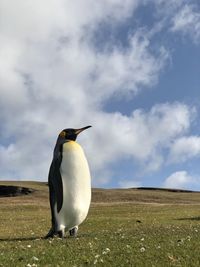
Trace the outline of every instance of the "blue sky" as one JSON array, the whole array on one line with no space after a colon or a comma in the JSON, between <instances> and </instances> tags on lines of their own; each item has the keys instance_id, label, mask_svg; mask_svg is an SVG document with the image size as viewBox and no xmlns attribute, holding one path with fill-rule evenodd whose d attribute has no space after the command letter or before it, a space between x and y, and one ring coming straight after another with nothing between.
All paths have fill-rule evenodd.
<instances>
[{"instance_id":1,"label":"blue sky","mask_svg":"<svg viewBox=\"0 0 200 267\"><path fill-rule=\"evenodd\" d=\"M70 127L78 128L87 125L92 125L92 128L80 135L78 142L83 146L91 168L93 186L104 187L124 187L151 186L181 188L200 190L200 169L199 165L200 149L200 125L199 121L200 105L199 101L200 91L200 5L198 0L187 1L183 0L135 0L117 1L105 0L100 2L88 0L83 2L78 0L71 2L66 0L58 1L30 1L20 0L16 5L8 1L1 1L0 47L1 51L0 74L0 158L0 180L33 180L46 181L54 144L58 134L62 129Z\"/></svg>"}]
</instances>

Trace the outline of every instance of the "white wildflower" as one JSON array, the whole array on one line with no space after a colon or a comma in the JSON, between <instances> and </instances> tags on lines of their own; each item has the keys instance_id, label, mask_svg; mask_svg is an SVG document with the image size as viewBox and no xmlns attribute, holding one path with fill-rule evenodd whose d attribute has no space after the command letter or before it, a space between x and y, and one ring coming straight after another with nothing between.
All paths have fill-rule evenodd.
<instances>
[{"instance_id":1,"label":"white wildflower","mask_svg":"<svg viewBox=\"0 0 200 267\"><path fill-rule=\"evenodd\" d=\"M31 248L31 245L27 245L28 248Z\"/></svg>"},{"instance_id":2,"label":"white wildflower","mask_svg":"<svg viewBox=\"0 0 200 267\"><path fill-rule=\"evenodd\" d=\"M104 255L108 254L110 251L110 250L111 249L107 248L101 253Z\"/></svg>"},{"instance_id":3,"label":"white wildflower","mask_svg":"<svg viewBox=\"0 0 200 267\"><path fill-rule=\"evenodd\" d=\"M100 257L100 255L98 254L96 255L95 256L96 259Z\"/></svg>"},{"instance_id":4,"label":"white wildflower","mask_svg":"<svg viewBox=\"0 0 200 267\"><path fill-rule=\"evenodd\" d=\"M141 247L140 250L142 252L144 252L146 250L145 247Z\"/></svg>"}]
</instances>

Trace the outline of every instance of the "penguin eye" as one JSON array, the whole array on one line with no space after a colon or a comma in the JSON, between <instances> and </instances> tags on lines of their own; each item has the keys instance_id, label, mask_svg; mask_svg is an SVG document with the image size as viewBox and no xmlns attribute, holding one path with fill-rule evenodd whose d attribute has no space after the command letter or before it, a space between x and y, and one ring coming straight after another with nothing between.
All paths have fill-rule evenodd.
<instances>
[{"instance_id":1,"label":"penguin eye","mask_svg":"<svg viewBox=\"0 0 200 267\"><path fill-rule=\"evenodd\" d=\"M65 130L64 132L63 130L59 135L60 137L65 138L66 134Z\"/></svg>"}]
</instances>

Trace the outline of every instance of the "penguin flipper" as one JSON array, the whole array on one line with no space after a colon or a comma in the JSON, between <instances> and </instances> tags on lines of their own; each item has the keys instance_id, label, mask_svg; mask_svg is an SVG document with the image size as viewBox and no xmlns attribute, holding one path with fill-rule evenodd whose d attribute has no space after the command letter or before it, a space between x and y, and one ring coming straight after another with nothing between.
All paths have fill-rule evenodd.
<instances>
[{"instance_id":1,"label":"penguin flipper","mask_svg":"<svg viewBox=\"0 0 200 267\"><path fill-rule=\"evenodd\" d=\"M49 176L49 185L50 191L54 191L49 193L52 194L55 196L51 201L51 199L50 197L51 207L52 205L51 209L53 209L54 205L57 204L57 212L59 212L61 210L63 202L63 187L62 180L60 172L60 167L62 159L60 154L55 160L54 158L50 167Z\"/></svg>"},{"instance_id":2,"label":"penguin flipper","mask_svg":"<svg viewBox=\"0 0 200 267\"><path fill-rule=\"evenodd\" d=\"M57 211L59 214L60 209L61 210L63 203L63 187L61 175L59 169L57 173L56 172L55 180L56 178L55 185L56 196L57 204Z\"/></svg>"}]
</instances>

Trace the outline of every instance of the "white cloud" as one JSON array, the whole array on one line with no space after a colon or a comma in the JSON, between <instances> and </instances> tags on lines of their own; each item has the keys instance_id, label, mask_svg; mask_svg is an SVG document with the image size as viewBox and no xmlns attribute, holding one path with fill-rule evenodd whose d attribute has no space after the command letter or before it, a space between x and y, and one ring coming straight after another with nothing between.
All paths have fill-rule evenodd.
<instances>
[{"instance_id":1,"label":"white cloud","mask_svg":"<svg viewBox=\"0 0 200 267\"><path fill-rule=\"evenodd\" d=\"M169 158L169 162L172 163L184 162L185 161L200 155L200 137L198 136L191 136L187 137L183 137L179 138L173 142L171 147L170 149Z\"/></svg>"},{"instance_id":2,"label":"white cloud","mask_svg":"<svg viewBox=\"0 0 200 267\"><path fill-rule=\"evenodd\" d=\"M1 140L0 151L1 179L8 179L18 178L27 179L39 179L46 180L55 140L59 131L67 127L80 127L91 123L94 127L80 136L79 140L86 150L93 173L95 177L96 184L108 184L111 173L109 164L114 163L123 158L131 158L140 164L144 170L154 171L159 169L164 161L163 150L168 149L173 140L183 135L189 130L193 116L193 109L181 103L171 103L155 105L148 112L141 109L133 111L129 117L118 112L106 113L102 108L104 102L116 95L122 98L128 95L133 95L155 84L169 57L167 50L161 44L156 53L151 46L151 39L147 31L139 29L130 32L126 47L118 40L107 40L105 44L101 44L101 49L97 49L93 42L96 31L100 25L104 23L108 26L117 26L133 15L140 2L135 0L117 1L110 0L98 1L86 0L83 5L82 1L50 0L29 2L21 0L14 5L13 1L3 0L1 4L0 45L1 60L0 65L0 104L1 108L0 117L0 136Z\"/></svg>"},{"instance_id":3,"label":"white cloud","mask_svg":"<svg viewBox=\"0 0 200 267\"><path fill-rule=\"evenodd\" d=\"M41 40L44 40L57 32L58 35L64 32L70 34L70 36L76 35L80 36L84 27L96 27L97 24L103 21L115 20L115 21L122 21L131 15L138 5L138 1L125 0L123 3L117 0L116 1L108 0L98 1L87 0L83 2L78 0L71 2L64 0L59 1L53 0L46 0L42 1L36 0L34 2L21 0L18 1L17 5L14 5L12 1L1 0L1 19L2 34L13 36L13 37L22 39L27 38L27 42L31 40L37 42ZM90 24L94 21L94 25Z\"/></svg>"},{"instance_id":4,"label":"white cloud","mask_svg":"<svg viewBox=\"0 0 200 267\"><path fill-rule=\"evenodd\" d=\"M189 35L195 42L199 42L200 38L200 10L198 10L197 6L190 4L186 4L181 7L173 18L172 21L172 25L171 30L174 32L180 31L181 32L185 35Z\"/></svg>"},{"instance_id":5,"label":"white cloud","mask_svg":"<svg viewBox=\"0 0 200 267\"><path fill-rule=\"evenodd\" d=\"M193 42L198 45L200 40L200 15L199 0L189 0L191 1L183 0L167 0L169 1L161 0L152 1L150 2L154 5L155 9L155 15L159 21L160 28L168 32L175 33L179 33L186 38L190 37ZM149 3L150 1L145 1L145 3Z\"/></svg>"},{"instance_id":6,"label":"white cloud","mask_svg":"<svg viewBox=\"0 0 200 267\"><path fill-rule=\"evenodd\" d=\"M167 58L167 54L162 48L158 57L151 53L149 47L149 40L138 31L130 37L128 46L124 48L119 44L107 44L109 49L104 48L98 52L91 41L94 29L98 28L100 22L113 23L121 23L132 14L138 5L138 1L106 1L98 2L87 0L83 4L79 1L43 1L26 2L21 0L16 5L8 1L1 1L1 8L2 13L0 29L0 50L2 54L2 59L0 63L1 96L0 100L1 108L0 118L1 122L1 177L6 178L21 177L25 179L46 179L50 160L52 155L52 150L58 131L66 127L77 127L88 124L94 124L94 130L88 133L94 146L90 149L91 160L94 165L93 169L102 169L105 161L111 162L119 157L120 149L116 148L116 143L111 146L107 146L105 150L98 146L99 140L97 136L101 136L101 141L107 144L105 130L108 126L112 127L110 131L110 140L118 138L117 130L127 125L130 127L131 118L117 114L106 114L101 109L102 102L116 94L125 94L140 90L142 85L150 85L156 82L157 77Z\"/></svg>"},{"instance_id":7,"label":"white cloud","mask_svg":"<svg viewBox=\"0 0 200 267\"><path fill-rule=\"evenodd\" d=\"M164 187L169 188L177 188L179 189L190 188L199 180L195 177L193 177L186 172L188 171L178 171L172 174L168 177L166 179L163 185Z\"/></svg>"},{"instance_id":8,"label":"white cloud","mask_svg":"<svg viewBox=\"0 0 200 267\"><path fill-rule=\"evenodd\" d=\"M193 109L190 109L188 106L178 103L172 104L162 104L154 106L150 111L146 112L143 110L135 110L129 117L118 113L107 114L102 112L93 113L93 118L90 119L94 127L89 134L84 136L86 141L85 144L88 154L90 158L91 166L97 170L101 170L103 168L108 168L110 163L114 163L125 158L131 158L141 165L142 171L157 171L164 163L164 156L163 151L168 149L172 141L179 136L183 135L188 131L193 115Z\"/></svg>"},{"instance_id":9,"label":"white cloud","mask_svg":"<svg viewBox=\"0 0 200 267\"><path fill-rule=\"evenodd\" d=\"M158 78L158 72L162 69L168 58L168 54L166 50L162 47L156 56L149 52L149 47L150 43L145 32L138 30L138 32L130 37L129 40L128 47L124 49L115 45L114 44L112 49L104 52L106 53L97 54L95 61L95 66L93 70L92 76L95 77L91 85L93 92L95 90L95 97L98 97L98 101L104 99L111 97L113 94L124 95L131 93L136 94L141 88L141 86L150 86L156 83Z\"/></svg>"}]
</instances>

